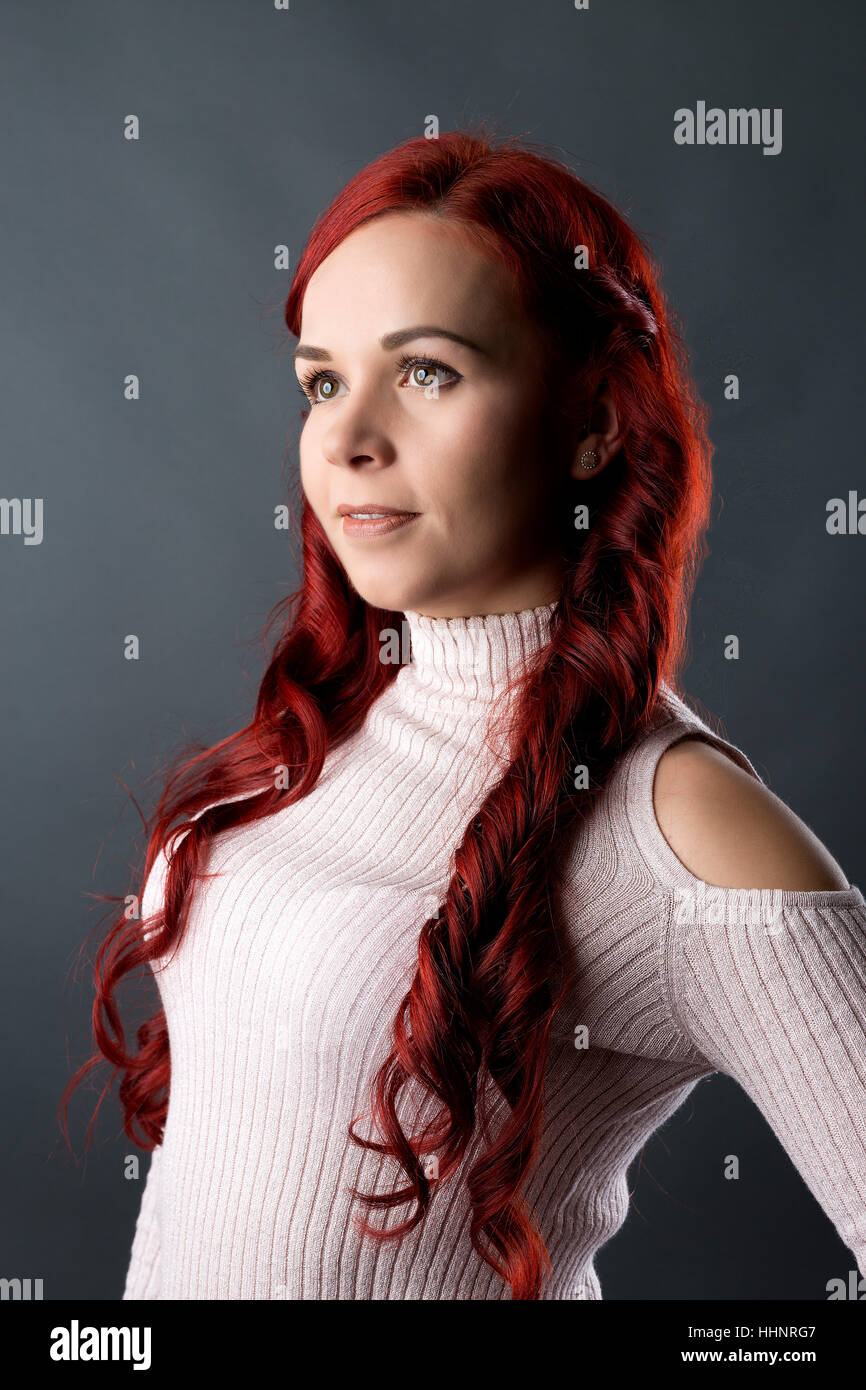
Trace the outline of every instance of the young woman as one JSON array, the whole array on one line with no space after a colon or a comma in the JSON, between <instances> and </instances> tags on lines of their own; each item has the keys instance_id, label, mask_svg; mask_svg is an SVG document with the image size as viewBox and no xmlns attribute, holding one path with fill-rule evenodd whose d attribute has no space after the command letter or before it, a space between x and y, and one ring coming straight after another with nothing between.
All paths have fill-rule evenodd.
<instances>
[{"instance_id":1,"label":"young woman","mask_svg":"<svg viewBox=\"0 0 866 1390\"><path fill-rule=\"evenodd\" d=\"M617 211L564 166L521 142L456 133L410 140L357 174L313 228L285 306L299 380L309 405L300 443L302 586L290 599L250 726L189 761L165 787L148 843L141 920L118 920L98 959L94 1026L99 1053L119 1068L127 1134L152 1152L124 1295L125 1299L600 1299L594 1256L626 1219L629 1166L650 1135L714 1069L733 1075L758 1105L866 1274L865 899L814 835L765 785L748 758L687 706L679 686L689 600L708 522L711 487L706 419L649 252ZM156 974L162 1006L129 1049L114 1003L119 980L147 961Z\"/></svg>"}]
</instances>

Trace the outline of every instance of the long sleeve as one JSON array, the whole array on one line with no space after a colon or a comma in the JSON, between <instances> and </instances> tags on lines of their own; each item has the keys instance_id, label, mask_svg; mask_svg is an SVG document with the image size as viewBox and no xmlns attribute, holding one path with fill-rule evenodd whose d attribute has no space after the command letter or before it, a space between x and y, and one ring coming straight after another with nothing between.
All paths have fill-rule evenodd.
<instances>
[{"instance_id":1,"label":"long sleeve","mask_svg":"<svg viewBox=\"0 0 866 1390\"><path fill-rule=\"evenodd\" d=\"M668 969L671 995L680 1029L712 1066L737 1080L764 1115L806 1183L854 1255L861 1274L866 1275L866 905L857 887L838 891L716 890L721 910L699 913L699 920L672 925Z\"/></svg>"},{"instance_id":2,"label":"long sleeve","mask_svg":"<svg viewBox=\"0 0 866 1390\"><path fill-rule=\"evenodd\" d=\"M161 1234L159 1217L162 1150L161 1144L152 1152L135 1229L123 1300L159 1299ZM145 920L162 905L168 862L163 851L158 857L147 879L142 895L141 916ZM150 933L144 932L145 940Z\"/></svg>"},{"instance_id":3,"label":"long sleeve","mask_svg":"<svg viewBox=\"0 0 866 1390\"><path fill-rule=\"evenodd\" d=\"M163 1150L160 1146L153 1150L140 1205L123 1296L123 1300L154 1300L160 1297L160 1263L161 1235L159 1215L159 1188Z\"/></svg>"}]
</instances>

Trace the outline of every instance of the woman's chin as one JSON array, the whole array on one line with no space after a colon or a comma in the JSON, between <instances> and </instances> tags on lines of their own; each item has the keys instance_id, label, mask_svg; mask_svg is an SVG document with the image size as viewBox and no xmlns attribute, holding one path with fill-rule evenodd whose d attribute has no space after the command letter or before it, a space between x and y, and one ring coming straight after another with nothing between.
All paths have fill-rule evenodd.
<instances>
[{"instance_id":1,"label":"woman's chin","mask_svg":"<svg viewBox=\"0 0 866 1390\"><path fill-rule=\"evenodd\" d=\"M380 565L378 574L361 574L347 569L351 584L362 599L370 606L388 611L404 612L408 609L423 611L423 600L429 596L428 587L406 580L402 581L396 577L390 581L383 565Z\"/></svg>"},{"instance_id":2,"label":"woman's chin","mask_svg":"<svg viewBox=\"0 0 866 1390\"><path fill-rule=\"evenodd\" d=\"M370 606L385 611L403 612L407 609L413 609L415 605L410 599L409 595L411 591L396 587L383 587L355 582L355 578L350 576L354 587L361 598Z\"/></svg>"}]
</instances>

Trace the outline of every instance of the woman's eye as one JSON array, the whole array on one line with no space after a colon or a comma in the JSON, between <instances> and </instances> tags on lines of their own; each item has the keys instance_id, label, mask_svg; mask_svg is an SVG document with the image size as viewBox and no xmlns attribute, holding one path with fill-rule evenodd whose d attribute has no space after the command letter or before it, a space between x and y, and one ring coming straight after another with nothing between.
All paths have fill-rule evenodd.
<instances>
[{"instance_id":1,"label":"woman's eye","mask_svg":"<svg viewBox=\"0 0 866 1390\"><path fill-rule=\"evenodd\" d=\"M408 371L408 384L419 390L429 391L433 387L433 394L438 394L439 390L454 384L460 379L459 374L437 359L413 358L401 360L400 367L404 372ZM438 373L444 373L455 380L449 382L438 382L436 378Z\"/></svg>"},{"instance_id":2,"label":"woman's eye","mask_svg":"<svg viewBox=\"0 0 866 1390\"><path fill-rule=\"evenodd\" d=\"M434 384L435 377L438 369L434 367L430 367L426 365L415 365L410 370L409 375L411 385L419 387L426 388Z\"/></svg>"},{"instance_id":3,"label":"woman's eye","mask_svg":"<svg viewBox=\"0 0 866 1390\"><path fill-rule=\"evenodd\" d=\"M305 383L305 388L311 399L311 404L316 404L336 397L338 385L336 379L323 373L318 373ZM321 394L318 393L321 386Z\"/></svg>"}]
</instances>

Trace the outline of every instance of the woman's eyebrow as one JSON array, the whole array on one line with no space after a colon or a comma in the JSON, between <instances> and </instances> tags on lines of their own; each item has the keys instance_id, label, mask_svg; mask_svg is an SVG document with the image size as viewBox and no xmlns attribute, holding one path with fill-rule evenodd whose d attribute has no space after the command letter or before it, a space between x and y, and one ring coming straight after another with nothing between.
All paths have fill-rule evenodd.
<instances>
[{"instance_id":1,"label":"woman's eyebrow","mask_svg":"<svg viewBox=\"0 0 866 1390\"><path fill-rule=\"evenodd\" d=\"M383 350L389 351L420 337L440 337L449 339L472 350L486 355L484 349L464 336L439 326L421 325L396 331L384 335L378 340ZM293 352L293 361L303 358L316 361L329 361L332 357L327 350L307 344L300 343Z\"/></svg>"}]
</instances>

